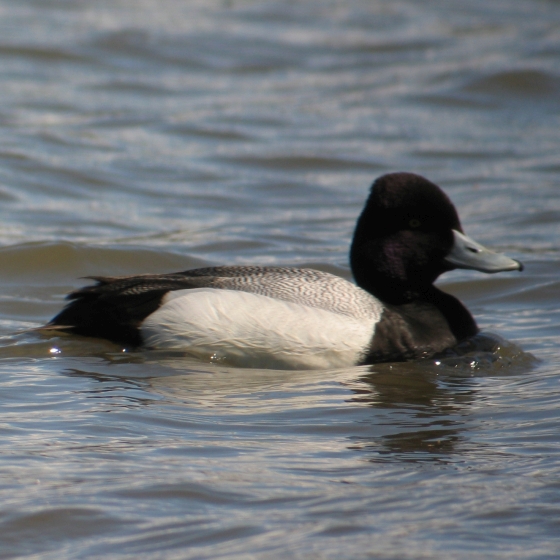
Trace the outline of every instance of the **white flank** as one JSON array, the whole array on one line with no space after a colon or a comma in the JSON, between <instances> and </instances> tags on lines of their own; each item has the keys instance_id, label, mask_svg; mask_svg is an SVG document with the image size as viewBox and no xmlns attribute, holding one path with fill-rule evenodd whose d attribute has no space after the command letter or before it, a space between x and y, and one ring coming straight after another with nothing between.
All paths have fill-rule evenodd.
<instances>
[{"instance_id":1,"label":"white flank","mask_svg":"<svg viewBox=\"0 0 560 560\"><path fill-rule=\"evenodd\" d=\"M340 367L355 365L373 336L374 321L362 322L352 317L246 292L202 288L173 291L166 295L160 308L146 319L141 326L141 333L146 345L155 348L188 350L204 359L225 359L230 363L243 367L306 369Z\"/></svg>"}]
</instances>

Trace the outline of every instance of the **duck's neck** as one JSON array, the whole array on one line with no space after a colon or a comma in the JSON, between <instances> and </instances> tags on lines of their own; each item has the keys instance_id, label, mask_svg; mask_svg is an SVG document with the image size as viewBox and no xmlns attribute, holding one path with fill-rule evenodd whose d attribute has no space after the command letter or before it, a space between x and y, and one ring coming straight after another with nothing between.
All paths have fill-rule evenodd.
<instances>
[{"instance_id":1,"label":"duck's neck","mask_svg":"<svg viewBox=\"0 0 560 560\"><path fill-rule=\"evenodd\" d=\"M442 291L432 285L430 291L421 299L438 309L448 323L452 333L458 341L473 336L479 332L479 329L474 318L466 307L462 303L462 302L452 295Z\"/></svg>"}]
</instances>

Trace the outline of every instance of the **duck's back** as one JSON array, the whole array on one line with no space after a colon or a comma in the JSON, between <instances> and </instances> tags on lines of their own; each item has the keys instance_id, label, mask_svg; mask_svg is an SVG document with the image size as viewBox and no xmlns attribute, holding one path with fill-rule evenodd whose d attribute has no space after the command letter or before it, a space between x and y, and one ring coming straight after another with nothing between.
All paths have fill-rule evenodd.
<instances>
[{"instance_id":1,"label":"duck's back","mask_svg":"<svg viewBox=\"0 0 560 560\"><path fill-rule=\"evenodd\" d=\"M197 269L180 273L183 278L188 278L190 282L196 282L198 287L207 287L228 290L237 290L327 311L363 320L377 320L380 316L383 307L380 302L365 291L344 279L332 274L312 269L280 267L233 266Z\"/></svg>"}]
</instances>

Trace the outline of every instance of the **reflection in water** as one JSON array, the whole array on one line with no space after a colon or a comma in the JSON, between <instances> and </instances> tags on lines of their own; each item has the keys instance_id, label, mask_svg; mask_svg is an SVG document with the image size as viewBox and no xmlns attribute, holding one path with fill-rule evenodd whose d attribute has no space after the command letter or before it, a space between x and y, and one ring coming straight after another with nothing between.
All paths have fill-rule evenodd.
<instances>
[{"instance_id":1,"label":"reflection in water","mask_svg":"<svg viewBox=\"0 0 560 560\"><path fill-rule=\"evenodd\" d=\"M375 450L372 461L384 460L388 454L393 458L410 461L437 460L447 460L462 440L460 433L466 429L468 408L476 396L476 384L470 378L459 378L450 383L439 377L436 366L432 364L431 371L424 366L415 363L383 364L372 367L371 372L359 379L360 387L352 387L357 396L351 398L353 402L365 403L377 409L384 409L385 414L375 417L375 421L390 427L387 433L366 438L358 437L351 447L355 449Z\"/></svg>"},{"instance_id":2,"label":"reflection in water","mask_svg":"<svg viewBox=\"0 0 560 560\"><path fill-rule=\"evenodd\" d=\"M334 436L342 431L350 449L367 450L371 461L427 461L450 462L452 455L465 452L470 444L465 434L469 430L472 404L480 404L481 378L526 373L535 365L536 359L515 345L495 335L482 334L434 359L413 362L382 364L347 370L299 372L233 368L201 362L178 352L106 352L92 359L91 367L69 367L63 371L70 376L87 377L95 382L82 391L86 398L99 401L90 410L117 411L155 405L170 407L170 413L181 421L191 418L197 430L208 424L213 429L219 425L251 430L258 424L285 436L287 417L296 432L315 432L318 427ZM346 403L363 405L345 407L346 422L342 424L330 408L324 409L325 399L337 387L342 388L341 401L345 398L344 391L349 389L355 394ZM374 414L365 414L365 404Z\"/></svg>"},{"instance_id":3,"label":"reflection in water","mask_svg":"<svg viewBox=\"0 0 560 560\"><path fill-rule=\"evenodd\" d=\"M162 401L157 395L151 395L145 391L148 386L147 381L140 379L134 379L112 376L94 371L79 369L68 369L61 372L70 377L86 377L98 383L80 391L88 398L100 400L100 405L105 412L110 412L114 409L123 408L134 408L151 405Z\"/></svg>"},{"instance_id":4,"label":"reflection in water","mask_svg":"<svg viewBox=\"0 0 560 560\"><path fill-rule=\"evenodd\" d=\"M378 461L389 457L410 461L434 460L448 462L452 454L465 446L466 440L463 435L469 425L469 408L476 401L480 376L512 375L519 372L527 372L536 361L534 357L524 352L517 346L494 335L480 334L438 358L424 361L375 365L351 387L356 395L350 401L366 404L378 410L382 409L386 413L385 419L375 416L376 428L380 422L391 427L389 433L379 434L369 438L357 437L351 448L373 450L377 453L371 460Z\"/></svg>"},{"instance_id":5,"label":"reflection in water","mask_svg":"<svg viewBox=\"0 0 560 560\"><path fill-rule=\"evenodd\" d=\"M264 426L284 438L287 432L302 433L328 432L333 438L342 431L350 449L367 451L370 461L451 462L457 453L464 454L472 443L466 434L471 424L471 407L480 403L481 378L527 373L535 363L535 359L515 345L493 335L479 335L452 352L427 361L385 364L336 372L303 372L229 368L200 362L182 355L147 352L126 354L108 353L102 358L93 358L91 368L67 368L66 375L85 377L97 382L81 391L87 399L99 401L89 410L117 411L156 405L166 407L176 423L188 421L191 431L208 430L250 430ZM348 403L363 406L349 406L334 415L332 407L324 408L325 399L337 386L355 393ZM347 421L341 423L340 413L346 415ZM375 414L368 414L364 404Z\"/></svg>"}]
</instances>

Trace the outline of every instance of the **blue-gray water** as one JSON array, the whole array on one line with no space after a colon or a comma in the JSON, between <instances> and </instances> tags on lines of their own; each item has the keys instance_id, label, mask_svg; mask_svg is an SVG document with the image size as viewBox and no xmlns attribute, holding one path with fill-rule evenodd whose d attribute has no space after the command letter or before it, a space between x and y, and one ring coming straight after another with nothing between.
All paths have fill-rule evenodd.
<instances>
[{"instance_id":1,"label":"blue-gray water","mask_svg":"<svg viewBox=\"0 0 560 560\"><path fill-rule=\"evenodd\" d=\"M299 559L515 559L560 557L560 123L560 4L552 0L355 0L273 1L241 0L0 0L0 558ZM417 172L440 184L458 207L467 234L526 263L525 272L492 276L463 272L449 273L440 282L468 305L484 330L504 337L497 350L442 361L329 371L288 372L226 368L163 352L128 352L107 342L68 337L46 337L32 331L61 309L64 294L85 282L78 277L180 270L201 265L252 263L313 266L348 277L347 250L354 223L374 177L396 169Z\"/></svg>"}]
</instances>

